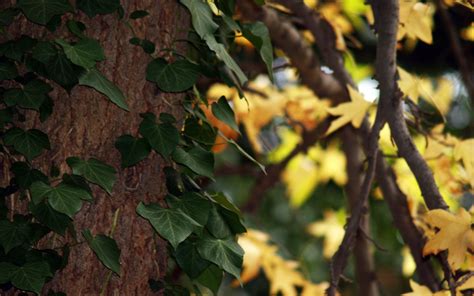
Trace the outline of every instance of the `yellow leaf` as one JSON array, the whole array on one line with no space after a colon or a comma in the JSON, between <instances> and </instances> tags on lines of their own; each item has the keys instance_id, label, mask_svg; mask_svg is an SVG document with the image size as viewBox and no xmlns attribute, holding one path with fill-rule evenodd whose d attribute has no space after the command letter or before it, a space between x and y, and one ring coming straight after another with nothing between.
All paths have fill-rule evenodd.
<instances>
[{"instance_id":1,"label":"yellow leaf","mask_svg":"<svg viewBox=\"0 0 474 296\"><path fill-rule=\"evenodd\" d=\"M301 296L323 296L327 294L325 292L329 285L330 284L326 283L314 284L310 282L306 282L304 286L303 285L303 290L301 294Z\"/></svg>"},{"instance_id":2,"label":"yellow leaf","mask_svg":"<svg viewBox=\"0 0 474 296\"><path fill-rule=\"evenodd\" d=\"M474 277L471 276L467 281L457 288L458 291L461 291L469 289L474 289ZM462 281L463 279L464 278L460 278L459 281Z\"/></svg>"},{"instance_id":3,"label":"yellow leaf","mask_svg":"<svg viewBox=\"0 0 474 296\"><path fill-rule=\"evenodd\" d=\"M342 212L338 213L331 211L326 211L324 214L324 220L313 223L307 226L307 231L311 234L318 237L324 237L323 250L323 256L326 258L331 258L337 250L344 237L344 222L341 223L341 219L336 215L341 213L345 216Z\"/></svg>"},{"instance_id":4,"label":"yellow leaf","mask_svg":"<svg viewBox=\"0 0 474 296\"><path fill-rule=\"evenodd\" d=\"M207 2L211 9L214 14L214 15L219 16L222 14L221 12L216 5L215 6L214 0L207 0Z\"/></svg>"},{"instance_id":5,"label":"yellow leaf","mask_svg":"<svg viewBox=\"0 0 474 296\"><path fill-rule=\"evenodd\" d=\"M462 160L463 165L465 169L470 180L471 188L474 188L474 138L472 139L465 140L457 143L454 150L454 156L457 161Z\"/></svg>"},{"instance_id":6,"label":"yellow leaf","mask_svg":"<svg viewBox=\"0 0 474 296\"><path fill-rule=\"evenodd\" d=\"M402 0L400 3L400 12L399 19L398 40L401 40L405 35L411 38L415 39L419 39L426 43L431 44L432 42L432 29L431 29L433 20L432 20L434 9L428 4L422 3L415 0Z\"/></svg>"},{"instance_id":7,"label":"yellow leaf","mask_svg":"<svg viewBox=\"0 0 474 296\"><path fill-rule=\"evenodd\" d=\"M413 292L401 294L404 296L449 296L451 292L447 291L441 291L434 293L427 287L419 284L415 282L412 280L410 280L410 286Z\"/></svg>"},{"instance_id":8,"label":"yellow leaf","mask_svg":"<svg viewBox=\"0 0 474 296\"><path fill-rule=\"evenodd\" d=\"M412 276L416 269L416 264L410 251L408 247L406 247L406 246L402 248L402 258L403 256L402 271L403 275L408 277Z\"/></svg>"},{"instance_id":9,"label":"yellow leaf","mask_svg":"<svg viewBox=\"0 0 474 296\"><path fill-rule=\"evenodd\" d=\"M291 159L284 171L282 175L282 179L286 186L287 193L290 199L290 204L294 207L299 207L308 199L319 182L319 177L317 164L309 157L306 155L300 154Z\"/></svg>"},{"instance_id":10,"label":"yellow leaf","mask_svg":"<svg viewBox=\"0 0 474 296\"><path fill-rule=\"evenodd\" d=\"M468 41L474 41L474 22L472 22L469 26L463 29L462 29L460 34L462 38Z\"/></svg>"},{"instance_id":11,"label":"yellow leaf","mask_svg":"<svg viewBox=\"0 0 474 296\"><path fill-rule=\"evenodd\" d=\"M355 128L359 128L371 104L371 103L365 100L361 94L350 86L348 86L349 93L351 100L351 102L342 103L334 107L328 109L329 113L335 116L341 116L333 121L325 135L328 135L350 122Z\"/></svg>"},{"instance_id":12,"label":"yellow leaf","mask_svg":"<svg viewBox=\"0 0 474 296\"><path fill-rule=\"evenodd\" d=\"M412 75L400 67L398 67L398 72L399 76L398 85L401 91L408 97L417 104L420 96L425 96L428 92L426 88L430 87L429 83L425 80L415 75Z\"/></svg>"},{"instance_id":13,"label":"yellow leaf","mask_svg":"<svg viewBox=\"0 0 474 296\"><path fill-rule=\"evenodd\" d=\"M471 215L461 207L459 214L455 215L445 210L438 209L427 212L425 216L425 220L430 226L438 228L439 230L433 237L429 238L423 249L423 256L431 254L437 254L442 251L448 250L448 262L453 270L459 269L464 262L468 249L473 249L474 237L474 233L471 229Z\"/></svg>"}]
</instances>

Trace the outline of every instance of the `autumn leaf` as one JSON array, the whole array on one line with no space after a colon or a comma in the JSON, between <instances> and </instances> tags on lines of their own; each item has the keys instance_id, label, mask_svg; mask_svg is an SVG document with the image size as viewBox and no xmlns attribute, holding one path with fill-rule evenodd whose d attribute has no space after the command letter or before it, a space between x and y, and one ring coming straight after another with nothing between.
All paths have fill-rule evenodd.
<instances>
[{"instance_id":1,"label":"autumn leaf","mask_svg":"<svg viewBox=\"0 0 474 296\"><path fill-rule=\"evenodd\" d=\"M427 287L419 284L412 280L410 280L410 286L412 290L412 292L401 294L404 296L449 296L451 292L447 291L443 291L433 292Z\"/></svg>"},{"instance_id":2,"label":"autumn leaf","mask_svg":"<svg viewBox=\"0 0 474 296\"><path fill-rule=\"evenodd\" d=\"M343 239L345 231L344 228L344 217L342 220L340 216L345 216L344 212L337 213L332 211L326 211L324 214L324 219L321 221L315 222L311 224L307 227L307 231L311 234L318 237L324 237L323 250L323 256L326 258L330 258L334 255Z\"/></svg>"},{"instance_id":3,"label":"autumn leaf","mask_svg":"<svg viewBox=\"0 0 474 296\"><path fill-rule=\"evenodd\" d=\"M428 44L432 44L432 17L435 10L428 4L422 3L415 0L402 0L400 3L399 26L397 38L399 40L406 36L415 39L419 39Z\"/></svg>"},{"instance_id":4,"label":"autumn leaf","mask_svg":"<svg viewBox=\"0 0 474 296\"><path fill-rule=\"evenodd\" d=\"M465 209L461 208L457 216L445 210L438 209L427 212L425 216L425 220L430 226L440 229L434 236L428 238L428 240L423 249L423 257L432 254L435 255L444 250L448 250L448 262L452 269L455 270L459 269L464 262L468 249L474 250L474 233L471 229L471 216Z\"/></svg>"},{"instance_id":5,"label":"autumn leaf","mask_svg":"<svg viewBox=\"0 0 474 296\"><path fill-rule=\"evenodd\" d=\"M454 156L457 161L462 160L464 168L466 169L470 182L472 188L474 188L474 137L473 139L469 139L461 141L457 143L454 149Z\"/></svg>"},{"instance_id":6,"label":"autumn leaf","mask_svg":"<svg viewBox=\"0 0 474 296\"><path fill-rule=\"evenodd\" d=\"M328 135L339 129L341 127L349 123L351 123L355 128L359 128L371 104L371 103L365 100L361 94L350 86L348 86L349 93L351 100L351 102L342 103L338 105L327 110L330 114L336 116L341 116L333 121L325 135Z\"/></svg>"}]
</instances>

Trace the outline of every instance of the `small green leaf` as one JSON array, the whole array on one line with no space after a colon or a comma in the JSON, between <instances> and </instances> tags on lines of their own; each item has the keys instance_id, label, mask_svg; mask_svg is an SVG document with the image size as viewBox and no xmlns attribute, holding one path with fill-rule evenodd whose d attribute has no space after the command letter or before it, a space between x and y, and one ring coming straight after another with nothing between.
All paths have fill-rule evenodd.
<instances>
[{"instance_id":1,"label":"small green leaf","mask_svg":"<svg viewBox=\"0 0 474 296\"><path fill-rule=\"evenodd\" d=\"M102 93L108 97L111 101L124 110L129 111L129 109L126 103L126 99L121 90L110 81L101 73L95 68L91 68L84 73L79 79L79 84L91 87Z\"/></svg>"},{"instance_id":2,"label":"small green leaf","mask_svg":"<svg viewBox=\"0 0 474 296\"><path fill-rule=\"evenodd\" d=\"M63 47L65 53L69 60L73 63L86 69L94 67L97 61L101 61L105 59L105 56L102 48L99 42L95 40L87 38L84 38L79 41L76 44L72 45L61 39L57 39L56 42Z\"/></svg>"},{"instance_id":3,"label":"small green leaf","mask_svg":"<svg viewBox=\"0 0 474 296\"><path fill-rule=\"evenodd\" d=\"M64 184L65 184L72 187L76 187L88 193L81 199L88 201L94 200L93 199L92 191L85 178L81 176L72 174L73 175L67 174L63 174L62 179Z\"/></svg>"},{"instance_id":4,"label":"small green leaf","mask_svg":"<svg viewBox=\"0 0 474 296\"><path fill-rule=\"evenodd\" d=\"M15 179L17 183L21 189L28 189L34 181L41 181L47 184L48 180L48 177L40 171L36 169L32 169L27 163L23 162L15 162L11 167L11 171L15 174Z\"/></svg>"},{"instance_id":5,"label":"small green leaf","mask_svg":"<svg viewBox=\"0 0 474 296\"><path fill-rule=\"evenodd\" d=\"M93 237L90 231L87 229L83 231L83 235L91 248L103 264L118 275L120 275L120 251L115 240L107 236L103 235L97 235Z\"/></svg>"},{"instance_id":6,"label":"small green leaf","mask_svg":"<svg viewBox=\"0 0 474 296\"><path fill-rule=\"evenodd\" d=\"M43 182L36 182L31 185L30 189L32 200L36 205L46 198L48 199L48 202L54 210L67 215L72 218L82 207L82 199L88 199L89 193L81 188L70 186L66 184L62 183L55 187L51 187Z\"/></svg>"},{"instance_id":7,"label":"small green leaf","mask_svg":"<svg viewBox=\"0 0 474 296\"><path fill-rule=\"evenodd\" d=\"M144 205L141 201L137 207L137 213L148 220L156 231L164 238L169 241L174 248L175 248L190 235L197 224L190 218L181 211L174 209L169 209L163 208L157 204Z\"/></svg>"},{"instance_id":8,"label":"small green leaf","mask_svg":"<svg viewBox=\"0 0 474 296\"><path fill-rule=\"evenodd\" d=\"M15 150L24 155L29 160L31 160L42 153L46 149L50 149L50 143L47 135L39 130L32 129L25 131L19 128L12 128L5 133L4 138L4 144L13 146Z\"/></svg>"},{"instance_id":9,"label":"small green leaf","mask_svg":"<svg viewBox=\"0 0 474 296\"><path fill-rule=\"evenodd\" d=\"M214 263L220 267L227 272L239 279L243 260L243 256L244 252L242 248L232 239L217 239L210 236L206 236L198 241L197 246L198 251L201 256L205 259L210 261Z\"/></svg>"},{"instance_id":10,"label":"small green leaf","mask_svg":"<svg viewBox=\"0 0 474 296\"><path fill-rule=\"evenodd\" d=\"M148 54L152 54L155 50L155 44L149 40L147 39L143 39L141 42L141 47L143 48L144 52Z\"/></svg>"},{"instance_id":11,"label":"small green leaf","mask_svg":"<svg viewBox=\"0 0 474 296\"><path fill-rule=\"evenodd\" d=\"M98 14L107 14L115 12L116 10L120 8L120 0L77 0L76 4L78 9L82 10L87 16L91 18Z\"/></svg>"},{"instance_id":12,"label":"small green leaf","mask_svg":"<svg viewBox=\"0 0 474 296\"><path fill-rule=\"evenodd\" d=\"M223 279L223 273L221 269L216 265L212 264L202 272L196 280L197 280L197 282L206 287L210 289L214 294L214 295L218 295L218 291Z\"/></svg>"},{"instance_id":13,"label":"small green leaf","mask_svg":"<svg viewBox=\"0 0 474 296\"><path fill-rule=\"evenodd\" d=\"M18 74L17 68L13 62L6 60L2 60L4 61L0 61L0 80L5 80L14 79Z\"/></svg>"},{"instance_id":14,"label":"small green leaf","mask_svg":"<svg viewBox=\"0 0 474 296\"><path fill-rule=\"evenodd\" d=\"M240 133L239 129L235 121L235 117L234 113L227 100L224 96L221 96L220 99L212 104L212 112L215 117L225 123L234 130Z\"/></svg>"},{"instance_id":15,"label":"small green leaf","mask_svg":"<svg viewBox=\"0 0 474 296\"><path fill-rule=\"evenodd\" d=\"M196 223L202 226L206 225L209 215L211 209L211 205L210 201L204 198L196 193L191 192L187 192L178 198L174 197L169 198L168 202L173 209L178 209L185 213L189 217L193 219Z\"/></svg>"},{"instance_id":16,"label":"small green leaf","mask_svg":"<svg viewBox=\"0 0 474 296\"><path fill-rule=\"evenodd\" d=\"M69 157L66 161L71 168L74 174L84 176L88 181L100 186L110 194L116 179L116 170L111 166L107 165L107 164L96 159L92 158L86 161L76 157Z\"/></svg>"},{"instance_id":17,"label":"small green leaf","mask_svg":"<svg viewBox=\"0 0 474 296\"><path fill-rule=\"evenodd\" d=\"M8 263L0 262L0 280L4 280L8 278L15 287L21 290L31 291L37 293L35 294L40 294L47 277L51 277L52 276L49 265L46 261L41 261L37 262L28 262L22 266L19 266Z\"/></svg>"},{"instance_id":18,"label":"small green leaf","mask_svg":"<svg viewBox=\"0 0 474 296\"><path fill-rule=\"evenodd\" d=\"M80 38L84 38L84 36L83 32L85 31L86 27L84 24L85 23L80 22L80 21L68 20L66 24L70 32L74 34Z\"/></svg>"},{"instance_id":19,"label":"small green leaf","mask_svg":"<svg viewBox=\"0 0 474 296\"><path fill-rule=\"evenodd\" d=\"M46 25L54 15L61 15L67 12L72 12L73 8L68 0L40 0L42 1L34 0L18 0L17 6L21 9L28 19L32 21L42 25Z\"/></svg>"},{"instance_id":20,"label":"small green leaf","mask_svg":"<svg viewBox=\"0 0 474 296\"><path fill-rule=\"evenodd\" d=\"M174 116L168 113L163 112L159 114L159 121L163 123L168 123L172 124L177 122Z\"/></svg>"},{"instance_id":21,"label":"small green leaf","mask_svg":"<svg viewBox=\"0 0 474 296\"><path fill-rule=\"evenodd\" d=\"M66 215L54 210L48 203L42 202L37 204L31 203L29 205L29 209L33 215L38 221L51 229L62 236L71 223L71 219Z\"/></svg>"},{"instance_id":22,"label":"small green leaf","mask_svg":"<svg viewBox=\"0 0 474 296\"><path fill-rule=\"evenodd\" d=\"M128 167L134 165L139 162L146 158L151 151L150 145L148 143L146 139L140 138L135 138L130 135L123 135L117 139L115 143L115 147L120 151L121 157L121 164L122 168Z\"/></svg>"},{"instance_id":23,"label":"small green leaf","mask_svg":"<svg viewBox=\"0 0 474 296\"><path fill-rule=\"evenodd\" d=\"M39 111L40 107L46 99L47 95L52 89L50 85L40 80L35 79L29 82L21 89L10 89L5 92L4 97L5 103L9 106L17 105L23 108L32 109Z\"/></svg>"},{"instance_id":24,"label":"small green leaf","mask_svg":"<svg viewBox=\"0 0 474 296\"><path fill-rule=\"evenodd\" d=\"M262 59L266 64L268 75L273 82L273 49L268 29L263 22L256 22L249 24L244 24L242 32L244 37L250 41L255 47L259 52Z\"/></svg>"},{"instance_id":25,"label":"small green leaf","mask_svg":"<svg viewBox=\"0 0 474 296\"><path fill-rule=\"evenodd\" d=\"M186 60L179 60L169 64L166 60L159 58L149 63L146 70L146 79L157 83L159 88L166 92L181 92L188 89L194 85L199 75L199 67L196 65Z\"/></svg>"},{"instance_id":26,"label":"small green leaf","mask_svg":"<svg viewBox=\"0 0 474 296\"><path fill-rule=\"evenodd\" d=\"M240 209L236 206L228 199L224 193L220 192L213 195L211 195L212 199L218 203L219 205L228 210L235 213L236 214L241 218L242 218L242 214L240 210Z\"/></svg>"},{"instance_id":27,"label":"small green leaf","mask_svg":"<svg viewBox=\"0 0 474 296\"><path fill-rule=\"evenodd\" d=\"M191 278L196 278L210 265L209 261L203 259L199 254L196 247L196 243L185 241L179 245L176 250L175 255L176 260L181 269L185 271L187 275Z\"/></svg>"},{"instance_id":28,"label":"small green leaf","mask_svg":"<svg viewBox=\"0 0 474 296\"><path fill-rule=\"evenodd\" d=\"M142 136L147 139L153 149L157 152L166 157L172 153L175 149L179 142L179 131L172 125L168 123L157 124L155 115L151 113L146 113L139 127L139 131Z\"/></svg>"},{"instance_id":29,"label":"small green leaf","mask_svg":"<svg viewBox=\"0 0 474 296\"><path fill-rule=\"evenodd\" d=\"M149 15L149 13L147 11L143 10L136 10L131 13L129 17L131 18L129 19L137 19L142 18Z\"/></svg>"},{"instance_id":30,"label":"small green leaf","mask_svg":"<svg viewBox=\"0 0 474 296\"><path fill-rule=\"evenodd\" d=\"M212 153L201 148L197 146L187 151L186 151L178 147L174 152L172 156L174 161L189 168L197 174L211 178L213 177L214 163L214 157Z\"/></svg>"},{"instance_id":31,"label":"small green leaf","mask_svg":"<svg viewBox=\"0 0 474 296\"><path fill-rule=\"evenodd\" d=\"M0 244L3 248L6 254L12 249L16 247L21 245L29 239L31 232L31 226L27 223L20 221L15 221L11 222L6 220L0 220Z\"/></svg>"},{"instance_id":32,"label":"small green leaf","mask_svg":"<svg viewBox=\"0 0 474 296\"><path fill-rule=\"evenodd\" d=\"M180 0L181 3L187 7L190 12L192 16L192 23L194 28L200 37L204 39L206 35L212 35L216 30L219 27L217 23L214 22L212 16L212 12L210 8L206 3L202 1L188 0Z\"/></svg>"}]
</instances>

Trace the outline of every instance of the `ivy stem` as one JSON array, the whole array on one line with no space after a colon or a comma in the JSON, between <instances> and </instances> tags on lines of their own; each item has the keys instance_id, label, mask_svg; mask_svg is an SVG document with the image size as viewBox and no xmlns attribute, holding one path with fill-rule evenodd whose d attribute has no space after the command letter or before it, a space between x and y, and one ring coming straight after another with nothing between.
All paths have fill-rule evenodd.
<instances>
[{"instance_id":1,"label":"ivy stem","mask_svg":"<svg viewBox=\"0 0 474 296\"><path fill-rule=\"evenodd\" d=\"M118 208L115 212L111 228L109 234L110 237L112 237L116 228L120 211L120 208ZM106 278L103 284L100 294L100 296L104 296L107 289L108 284L110 281L112 274L112 270L109 270L107 274Z\"/></svg>"}]
</instances>

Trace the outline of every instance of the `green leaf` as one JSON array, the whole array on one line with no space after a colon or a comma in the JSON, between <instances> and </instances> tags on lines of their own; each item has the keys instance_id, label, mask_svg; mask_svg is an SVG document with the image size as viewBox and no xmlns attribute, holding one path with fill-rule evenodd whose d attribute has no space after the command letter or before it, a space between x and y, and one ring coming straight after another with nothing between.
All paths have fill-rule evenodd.
<instances>
[{"instance_id":1,"label":"green leaf","mask_svg":"<svg viewBox=\"0 0 474 296\"><path fill-rule=\"evenodd\" d=\"M50 85L40 80L35 79L29 82L21 89L10 89L5 92L4 97L5 103L9 106L17 105L23 108L33 109L39 111L40 107L46 99L47 95L52 89Z\"/></svg>"},{"instance_id":2,"label":"green leaf","mask_svg":"<svg viewBox=\"0 0 474 296\"><path fill-rule=\"evenodd\" d=\"M6 60L2 60L4 61L0 61L0 80L5 80L14 79L18 74L17 68L13 62Z\"/></svg>"},{"instance_id":3,"label":"green leaf","mask_svg":"<svg viewBox=\"0 0 474 296\"><path fill-rule=\"evenodd\" d=\"M57 15L61 15L67 12L72 12L73 8L70 4L68 0L18 0L17 6L21 9L27 18L33 22L43 25L47 24L53 16Z\"/></svg>"},{"instance_id":4,"label":"green leaf","mask_svg":"<svg viewBox=\"0 0 474 296\"><path fill-rule=\"evenodd\" d=\"M226 238L231 237L233 234L230 227L227 223L226 221L220 213L219 208L217 205L213 204L209 216L206 227L208 230L214 237L223 239Z\"/></svg>"},{"instance_id":5,"label":"green leaf","mask_svg":"<svg viewBox=\"0 0 474 296\"><path fill-rule=\"evenodd\" d=\"M0 220L0 244L3 248L6 254L12 249L16 247L21 245L29 239L31 232L31 226L27 223L19 221L15 221L11 222L6 220Z\"/></svg>"},{"instance_id":6,"label":"green leaf","mask_svg":"<svg viewBox=\"0 0 474 296\"><path fill-rule=\"evenodd\" d=\"M137 19L142 18L149 15L149 13L147 11L143 10L135 10L137 11L134 11L130 14L129 18L132 19Z\"/></svg>"},{"instance_id":7,"label":"green leaf","mask_svg":"<svg viewBox=\"0 0 474 296\"><path fill-rule=\"evenodd\" d=\"M146 139L140 138L135 138L130 135L123 135L117 139L115 143L115 147L120 151L121 157L121 164L122 168L128 167L133 165L141 161L146 158L151 151L150 145L148 143Z\"/></svg>"},{"instance_id":8,"label":"green leaf","mask_svg":"<svg viewBox=\"0 0 474 296\"><path fill-rule=\"evenodd\" d=\"M94 252L102 263L108 268L114 272L118 275L120 275L120 251L115 240L107 236L103 235L97 235L93 237L90 231L87 229L83 231L83 235L87 241L90 247Z\"/></svg>"},{"instance_id":9,"label":"green leaf","mask_svg":"<svg viewBox=\"0 0 474 296\"><path fill-rule=\"evenodd\" d=\"M263 22L256 22L249 24L244 24L242 32L244 37L250 41L255 47L259 52L262 59L266 64L268 75L273 82L273 49L268 29Z\"/></svg>"},{"instance_id":10,"label":"green leaf","mask_svg":"<svg viewBox=\"0 0 474 296\"><path fill-rule=\"evenodd\" d=\"M51 187L43 182L36 182L31 185L30 189L32 200L36 205L46 198L48 199L48 202L54 210L67 215L72 218L82 207L82 199L88 199L89 193L81 188L70 186L66 184L62 183L55 187Z\"/></svg>"},{"instance_id":11,"label":"green leaf","mask_svg":"<svg viewBox=\"0 0 474 296\"><path fill-rule=\"evenodd\" d=\"M72 174L73 175L67 174L63 174L62 179L64 184L65 184L72 187L76 187L88 193L81 199L88 201L92 201L93 199L92 191L85 178L81 176Z\"/></svg>"},{"instance_id":12,"label":"green leaf","mask_svg":"<svg viewBox=\"0 0 474 296\"><path fill-rule=\"evenodd\" d=\"M47 184L48 180L48 177L40 171L36 169L32 169L27 163L23 162L16 162L12 164L11 169L15 176L15 180L21 189L28 189L33 182L37 181L41 181Z\"/></svg>"},{"instance_id":13,"label":"green leaf","mask_svg":"<svg viewBox=\"0 0 474 296\"><path fill-rule=\"evenodd\" d=\"M137 213L148 220L152 224L153 228L175 248L191 234L196 224L193 220L180 211L175 209L169 209L163 208L157 204L144 205L141 201L137 207Z\"/></svg>"},{"instance_id":14,"label":"green leaf","mask_svg":"<svg viewBox=\"0 0 474 296\"><path fill-rule=\"evenodd\" d=\"M194 117L190 117L185 120L184 135L196 141L209 147L209 150L214 145L216 136L216 132L211 126L211 125L206 122L201 123Z\"/></svg>"},{"instance_id":15,"label":"green leaf","mask_svg":"<svg viewBox=\"0 0 474 296\"><path fill-rule=\"evenodd\" d=\"M227 100L224 96L221 96L219 100L216 102L212 103L212 112L215 117L225 123L234 130L238 132L240 135L240 132L238 126L235 121L235 117L234 113Z\"/></svg>"},{"instance_id":16,"label":"green leaf","mask_svg":"<svg viewBox=\"0 0 474 296\"><path fill-rule=\"evenodd\" d=\"M146 70L146 79L156 83L160 89L166 92L181 92L188 89L194 85L199 75L199 67L196 65L186 60L179 60L169 64L166 60L159 58L149 63Z\"/></svg>"},{"instance_id":17,"label":"green leaf","mask_svg":"<svg viewBox=\"0 0 474 296\"><path fill-rule=\"evenodd\" d=\"M151 113L147 113L143 115L143 120L139 127L139 131L142 136L147 139L153 149L160 154L165 157L171 154L176 148L179 142L179 131L172 125L168 123L157 124L155 115Z\"/></svg>"},{"instance_id":18,"label":"green leaf","mask_svg":"<svg viewBox=\"0 0 474 296\"><path fill-rule=\"evenodd\" d=\"M0 284L4 284L9 282L10 280L11 274L16 271L17 268L18 267L10 263L4 262L0 262Z\"/></svg>"},{"instance_id":19,"label":"green leaf","mask_svg":"<svg viewBox=\"0 0 474 296\"><path fill-rule=\"evenodd\" d=\"M107 165L107 164L96 159L92 158L86 161L76 157L69 157L66 161L71 168L74 174L84 176L88 181L100 186L110 194L116 179L116 170L111 166Z\"/></svg>"},{"instance_id":20,"label":"green leaf","mask_svg":"<svg viewBox=\"0 0 474 296\"><path fill-rule=\"evenodd\" d=\"M71 223L70 218L66 215L54 210L48 203L42 202L37 204L31 203L29 205L29 209L33 215L38 221L51 229L62 236Z\"/></svg>"},{"instance_id":21,"label":"green leaf","mask_svg":"<svg viewBox=\"0 0 474 296\"><path fill-rule=\"evenodd\" d=\"M41 261L37 262L28 262L22 266L18 266L8 263L0 262L0 283L3 279L4 282L10 281L17 288L21 290L32 291L39 295L47 278L52 276L49 265L46 261Z\"/></svg>"},{"instance_id":22,"label":"green leaf","mask_svg":"<svg viewBox=\"0 0 474 296\"><path fill-rule=\"evenodd\" d=\"M12 128L5 133L4 138L4 144L13 146L15 150L22 154L29 160L31 160L42 153L46 149L50 149L50 143L47 135L39 130L32 129L25 131L19 128Z\"/></svg>"},{"instance_id":23,"label":"green leaf","mask_svg":"<svg viewBox=\"0 0 474 296\"><path fill-rule=\"evenodd\" d=\"M36 45L33 50L32 55L33 58L45 64L49 63L50 62L54 59L57 54L57 50L51 42L43 41L39 41Z\"/></svg>"},{"instance_id":24,"label":"green leaf","mask_svg":"<svg viewBox=\"0 0 474 296\"><path fill-rule=\"evenodd\" d=\"M182 196L178 198L174 197L169 198L168 202L173 209L178 209L185 213L189 217L193 219L198 225L205 226L208 220L209 214L211 209L211 205L210 201L204 198L197 193L189 192L185 192Z\"/></svg>"},{"instance_id":25,"label":"green leaf","mask_svg":"<svg viewBox=\"0 0 474 296\"><path fill-rule=\"evenodd\" d=\"M223 279L223 273L221 269L216 265L212 264L202 272L196 280L197 280L197 282L206 287L210 289L214 294L214 295L218 295L218 291Z\"/></svg>"},{"instance_id":26,"label":"green leaf","mask_svg":"<svg viewBox=\"0 0 474 296\"><path fill-rule=\"evenodd\" d=\"M0 26L7 26L11 24L16 15L20 12L18 9L9 7L11 8L7 8L0 11Z\"/></svg>"},{"instance_id":27,"label":"green leaf","mask_svg":"<svg viewBox=\"0 0 474 296\"><path fill-rule=\"evenodd\" d=\"M242 218L242 214L240 210L240 209L236 206L228 199L224 193L220 192L213 195L211 195L212 199L218 203L219 205L228 210L235 213L236 214L241 218Z\"/></svg>"},{"instance_id":28,"label":"green leaf","mask_svg":"<svg viewBox=\"0 0 474 296\"><path fill-rule=\"evenodd\" d=\"M129 111L128 107L126 103L126 99L121 90L110 81L101 73L95 68L91 68L86 71L79 79L79 84L91 87L102 93L108 97L111 101L124 110Z\"/></svg>"},{"instance_id":29,"label":"green leaf","mask_svg":"<svg viewBox=\"0 0 474 296\"><path fill-rule=\"evenodd\" d=\"M86 27L83 23L79 21L69 20L66 23L67 26L70 32L74 34L78 37L80 38L84 38L85 37L83 33L85 31Z\"/></svg>"},{"instance_id":30,"label":"green leaf","mask_svg":"<svg viewBox=\"0 0 474 296\"><path fill-rule=\"evenodd\" d=\"M197 146L187 151L186 151L178 147L174 152L172 156L174 161L189 168L197 174L211 178L213 177L214 163L214 157L212 153L207 151Z\"/></svg>"},{"instance_id":31,"label":"green leaf","mask_svg":"<svg viewBox=\"0 0 474 296\"><path fill-rule=\"evenodd\" d=\"M120 8L120 0L77 0L76 4L78 9L82 10L87 16L91 18L98 14L108 14L113 12Z\"/></svg>"},{"instance_id":32,"label":"green leaf","mask_svg":"<svg viewBox=\"0 0 474 296\"><path fill-rule=\"evenodd\" d=\"M61 39L57 39L56 42L63 47L65 53L69 60L76 65L81 66L87 69L91 68L95 66L96 61L101 61L105 59L105 56L102 48L99 42L93 39L84 38L79 41L76 44L72 45Z\"/></svg>"},{"instance_id":33,"label":"green leaf","mask_svg":"<svg viewBox=\"0 0 474 296\"><path fill-rule=\"evenodd\" d=\"M244 252L242 248L232 239L217 239L210 236L206 236L198 241L197 246L199 254L205 259L210 261L214 263L220 267L227 272L239 279L242 265Z\"/></svg>"},{"instance_id":34,"label":"green leaf","mask_svg":"<svg viewBox=\"0 0 474 296\"><path fill-rule=\"evenodd\" d=\"M179 245L176 250L175 255L176 260L178 264L181 268L191 278L196 278L210 265L209 261L203 259L197 251L196 244L192 242L185 241Z\"/></svg>"}]
</instances>

